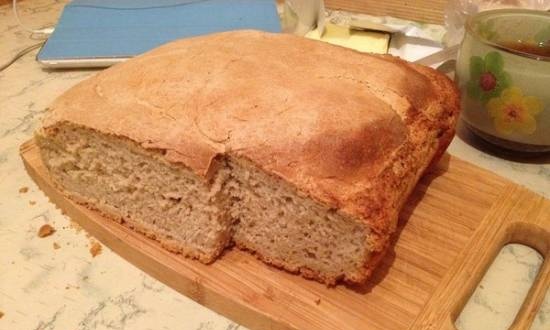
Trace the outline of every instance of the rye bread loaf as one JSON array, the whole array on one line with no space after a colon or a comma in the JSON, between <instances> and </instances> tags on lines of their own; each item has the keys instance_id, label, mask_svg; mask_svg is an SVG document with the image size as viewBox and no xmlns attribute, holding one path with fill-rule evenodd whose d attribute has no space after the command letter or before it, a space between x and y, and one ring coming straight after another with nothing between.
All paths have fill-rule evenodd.
<instances>
[{"instance_id":1,"label":"rye bread loaf","mask_svg":"<svg viewBox=\"0 0 550 330\"><path fill-rule=\"evenodd\" d=\"M57 185L67 196L159 241L167 248L206 263L214 261L232 243L253 253L266 262L331 285L342 279L349 282L364 282L382 255L396 226L399 211L424 170L441 155L453 137L459 108L457 91L451 81L436 71L389 56L367 55L343 48L286 34L271 34L254 31L236 31L175 41L103 71L68 90L53 103L36 136L43 159Z\"/></svg>"}]
</instances>

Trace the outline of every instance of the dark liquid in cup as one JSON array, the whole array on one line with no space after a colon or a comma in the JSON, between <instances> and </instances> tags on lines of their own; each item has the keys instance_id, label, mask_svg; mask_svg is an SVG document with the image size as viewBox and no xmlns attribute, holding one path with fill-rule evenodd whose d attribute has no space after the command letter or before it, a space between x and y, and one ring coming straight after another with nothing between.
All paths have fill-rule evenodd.
<instances>
[{"instance_id":1,"label":"dark liquid in cup","mask_svg":"<svg viewBox=\"0 0 550 330\"><path fill-rule=\"evenodd\" d=\"M522 53L534 55L540 57L550 57L550 41L543 43L539 43L539 44L527 42L519 41L513 41L507 42L498 43L505 47Z\"/></svg>"}]
</instances>

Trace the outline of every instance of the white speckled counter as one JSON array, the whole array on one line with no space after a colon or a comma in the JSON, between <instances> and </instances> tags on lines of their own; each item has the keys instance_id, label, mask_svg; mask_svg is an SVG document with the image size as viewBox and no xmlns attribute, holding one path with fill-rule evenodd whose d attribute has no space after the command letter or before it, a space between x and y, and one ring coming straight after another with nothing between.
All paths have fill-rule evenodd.
<instances>
[{"instance_id":1,"label":"white speckled counter","mask_svg":"<svg viewBox=\"0 0 550 330\"><path fill-rule=\"evenodd\" d=\"M0 330L29 329L51 330L74 329L237 329L242 327L198 304L153 279L104 247L99 255L93 258L88 249L94 240L77 228L50 203L25 172L18 151L20 144L31 137L47 105L57 96L74 84L94 74L94 70L49 71L40 68L34 59L35 51L24 57L0 74ZM542 259L522 246L512 246L505 249L457 323L463 329L495 329L496 325L510 322ZM480 148L464 130L449 148L450 153L491 170L550 198L550 167L548 158L525 161L505 160ZM37 42L17 25L9 6L0 6L0 64L4 62L20 50ZM20 3L20 12L23 22L35 28L54 25L65 1L35 0ZM537 318L533 329L548 329L550 325L550 298L546 302ZM36 237L39 227L47 222L57 230L53 235L43 238ZM28 187L28 192L20 192L21 187ZM503 285L503 279L508 279L510 284ZM498 315L507 315L504 319L498 320ZM500 290L511 287L515 290Z\"/></svg>"}]
</instances>

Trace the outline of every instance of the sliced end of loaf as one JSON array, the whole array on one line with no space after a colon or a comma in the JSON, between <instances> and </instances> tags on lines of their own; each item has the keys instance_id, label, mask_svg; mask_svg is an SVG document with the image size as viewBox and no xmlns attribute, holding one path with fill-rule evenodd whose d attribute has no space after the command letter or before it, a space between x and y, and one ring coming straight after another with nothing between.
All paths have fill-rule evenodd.
<instances>
[{"instance_id":1,"label":"sliced end of loaf","mask_svg":"<svg viewBox=\"0 0 550 330\"><path fill-rule=\"evenodd\" d=\"M305 277L319 280L327 284L334 284L341 279L352 282L363 282L366 278L368 269L364 267L370 257L376 238L369 230L365 223L346 217L335 210L321 205L300 193L286 182L259 169L248 160L231 157L228 160L231 176L224 186L224 193L230 197L231 216L235 219L233 239L239 247L252 251L264 261L292 272L300 273Z\"/></svg>"},{"instance_id":2,"label":"sliced end of loaf","mask_svg":"<svg viewBox=\"0 0 550 330\"><path fill-rule=\"evenodd\" d=\"M220 194L222 181L227 172L221 169L217 176L207 181L186 168L164 161L162 152L157 150L145 150L132 141L123 138L102 134L92 130L65 123L39 132L36 137L41 150L42 157L54 180L66 195L76 201L98 210L104 214L162 243L165 248L199 260L206 263L214 261L230 241L230 220L224 197Z\"/></svg>"},{"instance_id":3,"label":"sliced end of loaf","mask_svg":"<svg viewBox=\"0 0 550 330\"><path fill-rule=\"evenodd\" d=\"M229 156L220 161L216 171L207 181L182 166L166 162L161 151L145 149L128 139L100 133L94 130L64 123L40 131L37 136L43 159L54 180L69 198L86 205L162 243L165 248L208 263L213 261L233 240L239 247L253 252L264 261L287 270L331 285L342 279L351 282L363 282L369 273L368 263L376 238L365 224L345 216L304 196L288 183L264 172L247 160Z\"/></svg>"}]
</instances>

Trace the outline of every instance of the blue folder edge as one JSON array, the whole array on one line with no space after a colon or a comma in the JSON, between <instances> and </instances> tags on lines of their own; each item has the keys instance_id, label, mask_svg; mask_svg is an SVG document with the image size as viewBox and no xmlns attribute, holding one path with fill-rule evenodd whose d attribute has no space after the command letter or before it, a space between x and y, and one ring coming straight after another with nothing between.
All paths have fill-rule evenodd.
<instances>
[{"instance_id":1,"label":"blue folder edge","mask_svg":"<svg viewBox=\"0 0 550 330\"><path fill-rule=\"evenodd\" d=\"M253 29L271 32L282 32L274 0L166 0L162 1L148 0L76 0L66 5L54 32L37 55L37 60L42 61L66 59L123 58L135 56L173 40L224 31L244 29Z\"/></svg>"}]
</instances>

